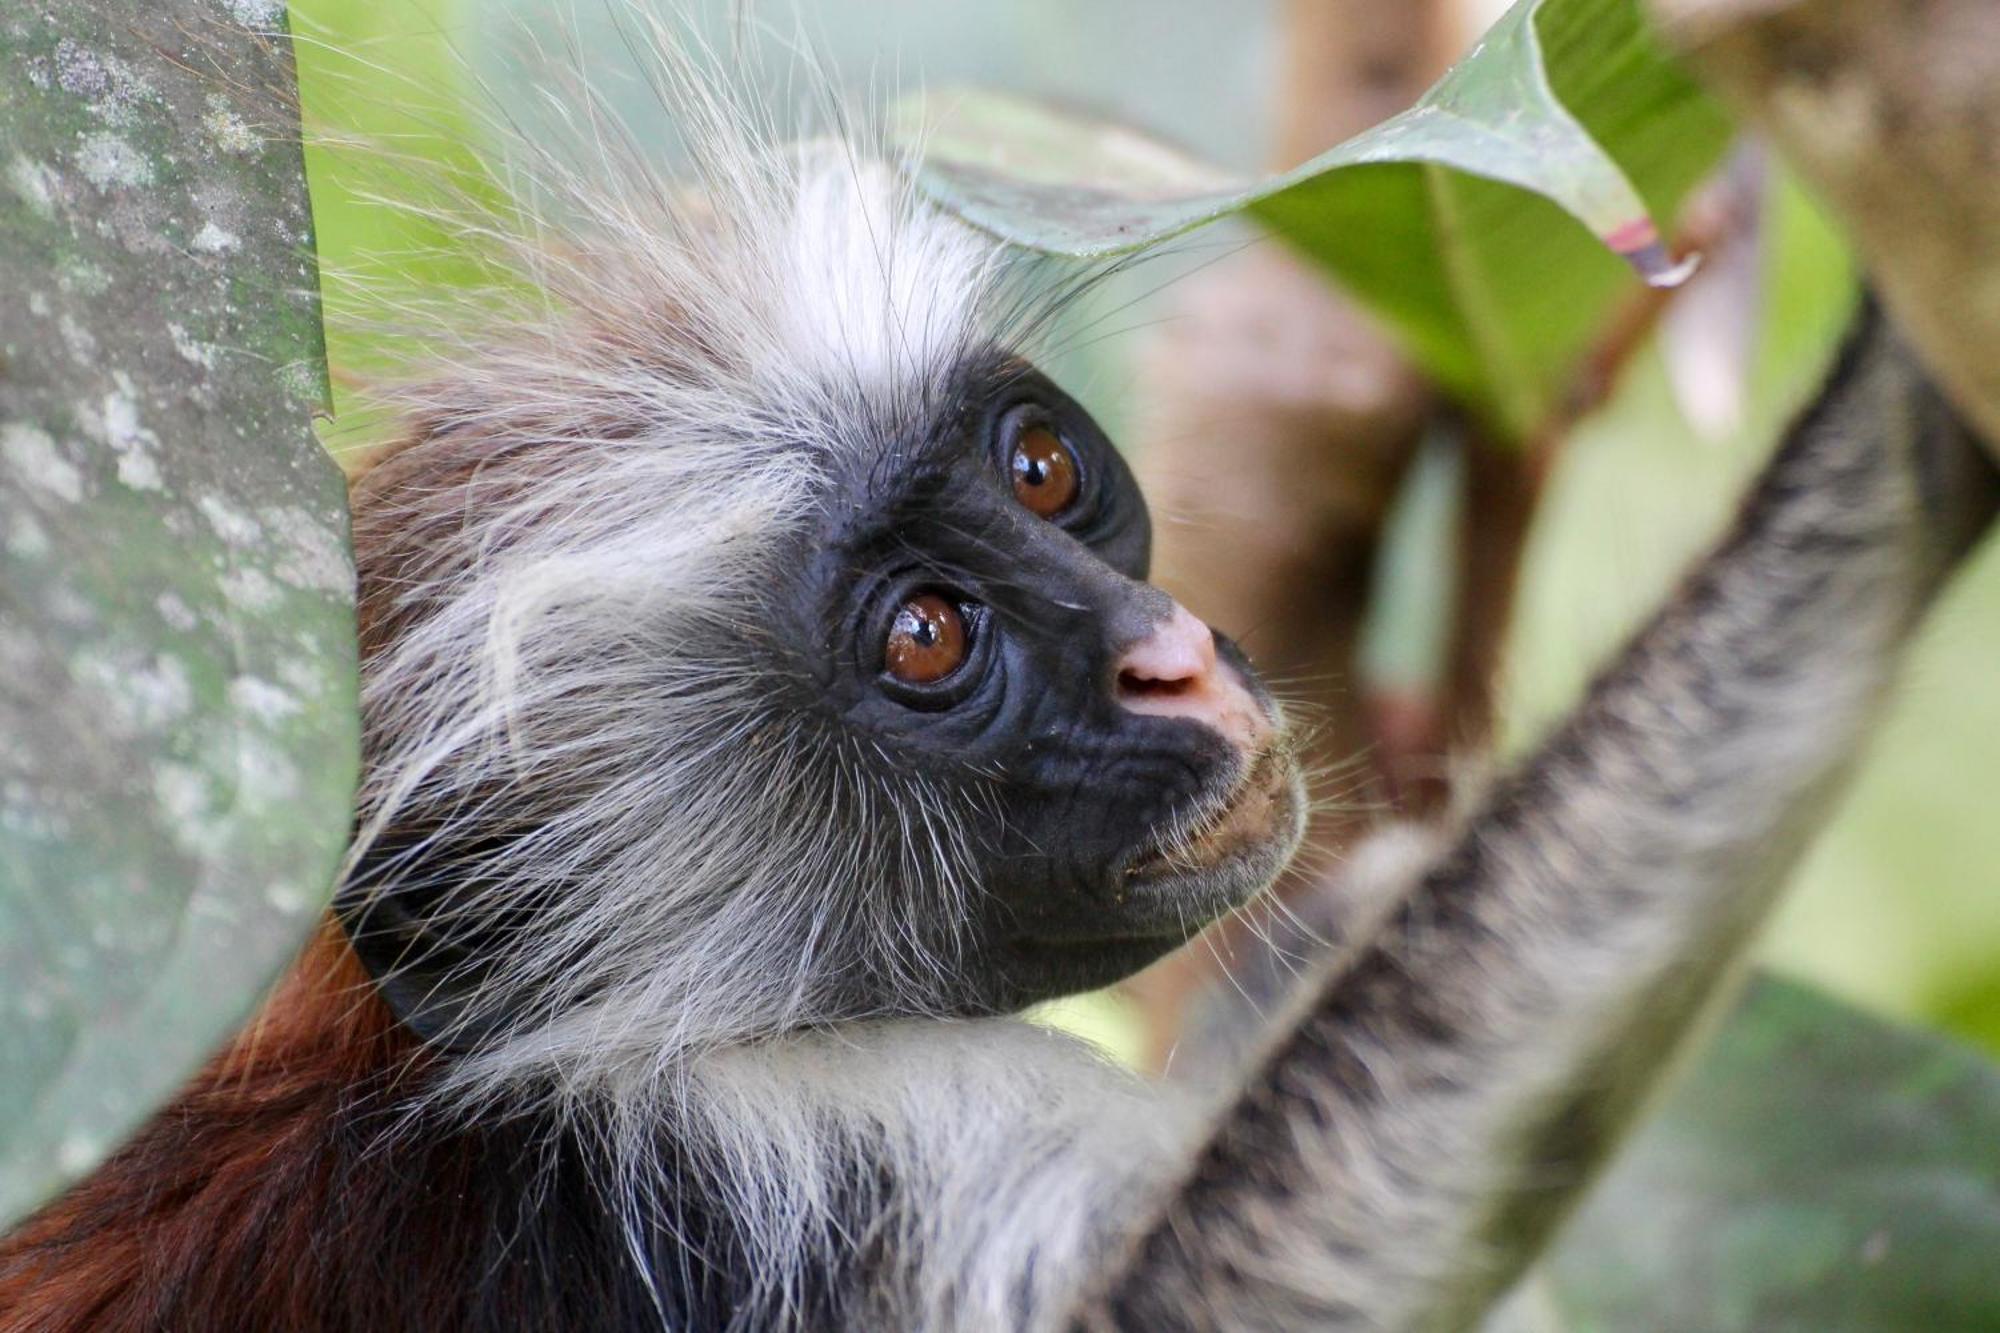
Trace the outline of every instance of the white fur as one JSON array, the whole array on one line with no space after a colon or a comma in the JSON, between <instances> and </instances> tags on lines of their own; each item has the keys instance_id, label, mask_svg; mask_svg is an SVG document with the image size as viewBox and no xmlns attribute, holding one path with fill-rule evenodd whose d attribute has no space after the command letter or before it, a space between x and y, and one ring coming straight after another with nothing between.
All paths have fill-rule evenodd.
<instances>
[{"instance_id":1,"label":"white fur","mask_svg":"<svg viewBox=\"0 0 2000 1333\"><path fill-rule=\"evenodd\" d=\"M954 1023L920 1020L864 1025L713 1051L694 1060L678 1089L620 1086L614 1102L644 1117L670 1106L676 1141L700 1146L710 1185L748 1237L757 1286L752 1319L777 1324L805 1270L848 1247L852 1226L872 1219L887 1267L872 1315L882 1328L1008 1330L1052 1327L1120 1221L1138 1214L1155 1182L1183 1155L1200 1118L1192 1101L1143 1084L1071 1037L1018 1020ZM857 1161L880 1169L893 1192L860 1204L833 1191L854 1181ZM640 1161L633 1187L642 1194L646 1168Z\"/></svg>"}]
</instances>

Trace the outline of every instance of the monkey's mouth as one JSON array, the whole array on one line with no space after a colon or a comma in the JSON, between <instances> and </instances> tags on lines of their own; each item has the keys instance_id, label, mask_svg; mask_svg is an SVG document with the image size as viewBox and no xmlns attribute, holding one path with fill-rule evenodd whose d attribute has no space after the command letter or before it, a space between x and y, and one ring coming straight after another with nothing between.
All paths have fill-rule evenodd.
<instances>
[{"instance_id":1,"label":"monkey's mouth","mask_svg":"<svg viewBox=\"0 0 2000 1333\"><path fill-rule=\"evenodd\" d=\"M1297 766L1288 746L1278 742L1258 753L1234 785L1192 816L1159 833L1122 871L1122 879L1131 886L1192 877L1209 878L1233 868L1245 873L1225 875L1240 901L1264 886L1284 865L1297 843L1302 822L1302 803ZM1260 882L1239 886L1233 881L1260 876Z\"/></svg>"},{"instance_id":2,"label":"monkey's mouth","mask_svg":"<svg viewBox=\"0 0 2000 1333\"><path fill-rule=\"evenodd\" d=\"M1282 738L1253 758L1234 782L1184 816L1161 827L1111 870L1107 898L1085 903L1086 919L1051 923L1010 941L1013 957L1029 981L1022 992L1043 997L1094 988L1138 970L1269 887L1290 860L1302 837L1305 805L1303 782L1291 747Z\"/></svg>"}]
</instances>

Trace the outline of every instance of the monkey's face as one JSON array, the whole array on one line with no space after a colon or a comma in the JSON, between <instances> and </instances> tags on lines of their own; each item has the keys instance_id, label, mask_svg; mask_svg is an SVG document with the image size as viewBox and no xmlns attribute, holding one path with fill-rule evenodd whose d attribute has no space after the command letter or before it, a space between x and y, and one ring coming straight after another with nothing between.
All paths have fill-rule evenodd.
<instances>
[{"instance_id":1,"label":"monkey's face","mask_svg":"<svg viewBox=\"0 0 2000 1333\"><path fill-rule=\"evenodd\" d=\"M360 832L339 907L360 953L398 1013L433 1041L483 1052L491 1070L556 1070L565 1084L669 1066L681 1052L859 1016L993 1011L1109 982L1142 966L1271 881L1297 844L1303 798L1282 721L1235 648L1147 583L1150 523L1128 470L1081 408L1004 348L1048 315L986 240L927 210L885 171L783 155L719 228L656 217L665 242L630 248L622 206L553 330L477 343L419 401L409 437L362 475L353 492L362 631L365 770Z\"/></svg>"},{"instance_id":2,"label":"monkey's face","mask_svg":"<svg viewBox=\"0 0 2000 1333\"><path fill-rule=\"evenodd\" d=\"M954 900L964 919L953 942L956 1008L1002 1008L1108 983L1141 967L1268 884L1295 850L1302 823L1301 781L1279 712L1238 649L1149 583L1150 517L1126 464L1082 408L1034 370L997 356L968 367L940 409L836 482L800 572L799 604L812 610L796 635L811 693L866 744L857 748L886 784L916 779L974 824L952 852L969 884ZM905 818L890 838L910 837L921 821ZM902 861L919 862L931 848L912 848Z\"/></svg>"}]
</instances>

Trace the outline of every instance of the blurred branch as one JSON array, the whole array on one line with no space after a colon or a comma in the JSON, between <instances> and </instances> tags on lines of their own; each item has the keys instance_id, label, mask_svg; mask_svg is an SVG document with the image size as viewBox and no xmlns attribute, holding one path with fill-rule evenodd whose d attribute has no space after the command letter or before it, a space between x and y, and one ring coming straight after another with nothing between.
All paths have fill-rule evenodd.
<instances>
[{"instance_id":1,"label":"blurred branch","mask_svg":"<svg viewBox=\"0 0 2000 1333\"><path fill-rule=\"evenodd\" d=\"M1338 932L1355 907L1326 893L1328 863L1386 811L1422 817L1446 803L1452 755L1484 751L1494 732L1496 686L1528 539L1548 472L1576 424L1605 401L1664 313L1669 294L1644 288L1611 314L1552 414L1525 440L1489 438L1465 428L1447 648L1433 678L1367 682L1357 660L1388 517L1422 438L1443 407L1433 390L1348 301L1302 260L1268 246L1224 259L1185 282L1141 369L1141 473L1160 520L1156 578L1202 616L1233 629L1312 731L1306 761L1324 775L1304 857L1277 890ZM1459 45L1460 0L1287 0L1274 164L1286 168L1404 108L1447 68ZM1134 984L1158 1056L1172 1047L1188 998L1253 944L1262 921L1235 919ZM1748 214L1725 176L1687 204L1681 244L1692 251L1720 243Z\"/></svg>"},{"instance_id":2,"label":"blurred branch","mask_svg":"<svg viewBox=\"0 0 2000 1333\"><path fill-rule=\"evenodd\" d=\"M1715 275L1717 257L1755 242L1761 205L1762 174L1753 155L1748 171L1738 169L1747 159L1741 158L1690 196L1677 223L1676 256L1700 255L1705 262L1687 286L1672 288L1640 286L1608 318L1598 336L1582 359L1556 410L1527 443L1533 470L1544 475L1553 465L1562 445L1582 422L1609 401L1635 356L1657 332L1669 310L1681 307L1689 293L1705 291ZM1733 299L1739 304L1746 298L1739 292Z\"/></svg>"},{"instance_id":3,"label":"blurred branch","mask_svg":"<svg viewBox=\"0 0 2000 1333\"><path fill-rule=\"evenodd\" d=\"M1435 405L1431 391L1366 317L1303 261L1268 243L1226 259L1179 284L1172 316L1145 352L1138 395L1145 411L1137 459L1159 522L1156 579L1200 615L1236 630L1313 731L1307 762L1333 774L1308 836L1315 849L1337 848L1384 782L1354 769L1355 756L1370 755L1379 769L1393 769L1396 757L1383 755L1354 669L1373 565L1388 511ZM1452 0L1289 0L1280 30L1281 78L1273 157L1291 166L1403 109L1446 69L1456 52L1458 5ZM1249 925L1239 921L1162 963L1132 983L1158 1058L1172 1047L1188 997L1208 982ZM1299 872L1292 893L1312 882Z\"/></svg>"},{"instance_id":4,"label":"blurred branch","mask_svg":"<svg viewBox=\"0 0 2000 1333\"><path fill-rule=\"evenodd\" d=\"M1688 52L1698 72L1772 139L1795 169L1822 194L1850 232L1880 292L1959 405L1994 440L2000 436L2000 241L2000 6L1985 0L1650 0L1668 36Z\"/></svg>"},{"instance_id":5,"label":"blurred branch","mask_svg":"<svg viewBox=\"0 0 2000 1333\"><path fill-rule=\"evenodd\" d=\"M1482 749L1494 731L1499 671L1516 600L1521 564L1545 482L1576 427L1610 400L1639 350L1644 347L1677 301L1715 276L1703 272L1686 288L1639 287L1610 317L1580 363L1554 414L1527 440L1518 444L1470 436L1467 442L1466 491L1458 556L1460 575L1449 671L1431 751ZM1677 253L1713 255L1755 233L1755 181L1725 171L1689 199L1678 227ZM1448 793L1441 780L1417 788L1413 813L1433 812Z\"/></svg>"},{"instance_id":6,"label":"blurred branch","mask_svg":"<svg viewBox=\"0 0 2000 1333\"><path fill-rule=\"evenodd\" d=\"M1287 0L1282 18L1281 93L1276 122L1273 165L1284 170L1404 110L1447 69L1461 45L1460 5L1441 0Z\"/></svg>"}]
</instances>

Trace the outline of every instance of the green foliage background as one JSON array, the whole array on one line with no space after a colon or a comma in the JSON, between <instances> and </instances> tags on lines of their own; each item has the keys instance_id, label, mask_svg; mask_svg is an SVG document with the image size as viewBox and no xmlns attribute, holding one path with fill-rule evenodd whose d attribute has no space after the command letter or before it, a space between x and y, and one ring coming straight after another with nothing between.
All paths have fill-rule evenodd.
<instances>
[{"instance_id":1,"label":"green foliage background","mask_svg":"<svg viewBox=\"0 0 2000 1333\"><path fill-rule=\"evenodd\" d=\"M1927 1019L2000 1050L2000 821L1993 818L2000 722L2000 548L1969 570L1927 631L1900 697L1851 796L1805 866L1764 950L1771 964L1886 1012ZM1780 191L1771 220L1764 314L1745 425L1726 440L1699 440L1680 418L1657 348L1644 350L1611 405L1587 420L1566 449L1533 540L1510 653L1504 730L1518 744L1572 700L1597 662L1719 525L1789 409L1808 388L1842 320L1851 285L1839 243L1800 195ZM1088 103L1170 135L1227 164L1252 165L1263 137L1275 4L1187 0L1123 0L1080 7L1039 0L997 6L964 0L829 0L797 7L809 20L762 44L810 48L851 89L972 79ZM493 107L477 73L499 67L518 13L571 12L539 0L293 0L307 118L321 133L355 131L402 153L447 164L474 196L500 197L466 151ZM337 401L354 421L354 385L381 366L370 335L338 322L358 294L392 303L476 277L444 226L371 201L379 183L342 153L323 148L308 153L325 282L336 322L330 341ZM1124 359L1138 335L1096 339L1064 376L1107 421L1119 422L1132 384ZM1112 328L1143 326L1155 309L1142 303L1105 317ZM716 32L727 22L725 0L688 0ZM347 425L328 436L338 450L367 435ZM583 3L573 15L586 28L605 6ZM1132 287L1109 297L1107 310L1145 293Z\"/></svg>"}]
</instances>

